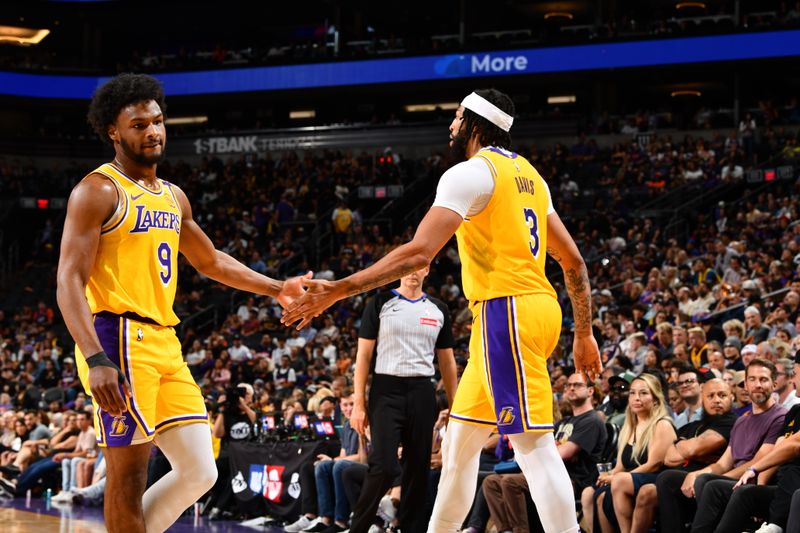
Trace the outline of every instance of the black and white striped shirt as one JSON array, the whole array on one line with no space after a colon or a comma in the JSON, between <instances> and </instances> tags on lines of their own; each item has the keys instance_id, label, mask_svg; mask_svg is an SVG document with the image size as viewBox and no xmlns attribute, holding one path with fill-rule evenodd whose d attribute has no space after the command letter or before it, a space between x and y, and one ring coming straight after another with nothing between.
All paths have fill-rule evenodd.
<instances>
[{"instance_id":1,"label":"black and white striped shirt","mask_svg":"<svg viewBox=\"0 0 800 533\"><path fill-rule=\"evenodd\" d=\"M378 292L365 306L358 337L371 340L376 340L375 373L403 377L432 377L435 373L433 362L435 349L453 348L454 344L449 310L443 302L423 294L419 299L413 300L404 297L396 290Z\"/></svg>"}]
</instances>

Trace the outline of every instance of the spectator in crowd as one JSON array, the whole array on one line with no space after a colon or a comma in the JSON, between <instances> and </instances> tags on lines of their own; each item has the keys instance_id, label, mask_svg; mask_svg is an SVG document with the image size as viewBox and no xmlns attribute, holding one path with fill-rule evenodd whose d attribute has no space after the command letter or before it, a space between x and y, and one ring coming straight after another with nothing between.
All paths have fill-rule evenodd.
<instances>
[{"instance_id":1,"label":"spectator in crowd","mask_svg":"<svg viewBox=\"0 0 800 533\"><path fill-rule=\"evenodd\" d=\"M579 373L574 373L568 377L565 397L572 409L572 414L559 421L555 429L556 441L559 453L570 475L576 499L580 499L583 490L593 485L597 479L598 472L595 466L599 461L607 440L606 429L602 420L592 406L591 394L592 388L587 385L585 377ZM489 509L498 531L541 531L541 524L528 524L528 509L532 503L524 475L518 474L492 474L485 478L482 486Z\"/></svg>"},{"instance_id":2,"label":"spectator in crowd","mask_svg":"<svg viewBox=\"0 0 800 533\"><path fill-rule=\"evenodd\" d=\"M797 331L792 321L788 320L792 309L787 304L782 304L775 307L775 309L766 318L765 325L770 327L768 338L771 338L777 336L780 330L784 330L791 339L797 336Z\"/></svg>"},{"instance_id":3,"label":"spectator in crowd","mask_svg":"<svg viewBox=\"0 0 800 533\"><path fill-rule=\"evenodd\" d=\"M688 473L682 470L670 470L661 475L657 484L661 524L670 531L685 531L686 524L680 520L690 521L693 516L676 512L676 509L692 509L685 499L695 499L697 508L691 530L702 527L704 531L712 531L727 503L733 486L737 480L752 463L769 453L778 437L786 411L772 399L771 392L774 387L775 367L771 362L755 358L746 369L746 383L753 405L752 413L739 417L732 428L728 446L720 459L706 467ZM715 489L708 493L709 486Z\"/></svg>"},{"instance_id":4,"label":"spectator in crowd","mask_svg":"<svg viewBox=\"0 0 800 533\"><path fill-rule=\"evenodd\" d=\"M297 380L295 371L290 366L290 359L288 355L282 355L279 367L275 368L273 375L273 377L278 395L282 397L288 396L292 391Z\"/></svg>"},{"instance_id":5,"label":"spectator in crowd","mask_svg":"<svg viewBox=\"0 0 800 533\"><path fill-rule=\"evenodd\" d=\"M232 442L242 442L247 440L252 436L253 426L256 421L256 413L252 408L254 389L250 384L240 383L236 387L232 387L219 397L219 403L213 425L213 437L220 439L220 451L216 461L218 477L206 505L210 510L208 517L212 520L219 519L228 508L232 500L233 493L230 482L231 476L229 454L229 448Z\"/></svg>"},{"instance_id":6,"label":"spectator in crowd","mask_svg":"<svg viewBox=\"0 0 800 533\"><path fill-rule=\"evenodd\" d=\"M707 357L708 349L708 345L706 341L706 332L700 327L696 327L688 330L689 354L691 364L696 368L699 368L708 363Z\"/></svg>"},{"instance_id":7,"label":"spectator in crowd","mask_svg":"<svg viewBox=\"0 0 800 533\"><path fill-rule=\"evenodd\" d=\"M350 504L346 496L342 476L343 471L354 463L358 461L359 440L357 432L351 428L349 420L352 413L354 397L352 389L348 389L343 395L341 401L342 413L346 420L342 429L341 436L342 445L340 454L334 458L324 454L318 455L315 470L317 497L320 521L314 525L310 525L303 531L324 531L328 533L334 533L347 530L350 517ZM330 405L330 414L334 414L335 402Z\"/></svg>"},{"instance_id":8,"label":"spectator in crowd","mask_svg":"<svg viewBox=\"0 0 800 533\"><path fill-rule=\"evenodd\" d=\"M71 412L65 415L63 428L51 438L47 456L33 463L16 477L5 474L0 478L0 492L8 497L24 496L27 490L33 487L43 475L58 470L60 461L69 454L75 451L81 431L78 425L78 414ZM82 413L81 417L87 417L86 413ZM24 429L24 422L21 423Z\"/></svg>"},{"instance_id":9,"label":"spectator in crowd","mask_svg":"<svg viewBox=\"0 0 800 533\"><path fill-rule=\"evenodd\" d=\"M95 456L97 451L97 441L95 432L89 412L78 412L77 417L77 422L80 432L77 439L77 443L73 451L54 455L53 460L61 463L62 477L62 487L60 492L53 497L53 501L57 502L68 503L72 501L74 490L78 488L77 483L78 466L86 460Z\"/></svg>"},{"instance_id":10,"label":"spectator in crowd","mask_svg":"<svg viewBox=\"0 0 800 533\"><path fill-rule=\"evenodd\" d=\"M758 346L754 344L748 344L743 346L741 354L742 358L742 363L746 370L746 368L752 360L758 356Z\"/></svg>"},{"instance_id":11,"label":"spectator in crowd","mask_svg":"<svg viewBox=\"0 0 800 533\"><path fill-rule=\"evenodd\" d=\"M241 336L237 334L233 339L233 345L228 350L231 362L235 365L242 364L253 358L250 348L243 344Z\"/></svg>"},{"instance_id":12,"label":"spectator in crowd","mask_svg":"<svg viewBox=\"0 0 800 533\"><path fill-rule=\"evenodd\" d=\"M708 362L705 368L711 370L713 374L717 377L721 377L722 373L726 368L725 364L726 362L725 357L722 351L714 347L709 351L708 356Z\"/></svg>"},{"instance_id":13,"label":"spectator in crowd","mask_svg":"<svg viewBox=\"0 0 800 533\"><path fill-rule=\"evenodd\" d=\"M601 347L601 356L603 364L607 367L612 364L617 356L622 352L621 346L622 338L619 323L612 321L607 321L604 326L604 341Z\"/></svg>"},{"instance_id":14,"label":"spectator in crowd","mask_svg":"<svg viewBox=\"0 0 800 533\"><path fill-rule=\"evenodd\" d=\"M732 428L737 418L731 411L732 405L732 396L729 385L719 379L712 379L705 382L702 387L703 415L700 420L687 424L678 429L678 438L667 450L664 462L665 467L685 472L698 470L717 460L727 446ZM659 491L663 485L669 485L669 476L673 475L670 469L659 474L655 484L646 485L640 489L636 502L637 515L632 527L632 531L645 531L651 527L661 498ZM675 498L664 498L666 507L661 506L662 528L673 527L683 523L693 512L693 507L687 511L681 505L674 508L668 506L677 503L694 504L693 500L679 500Z\"/></svg>"},{"instance_id":15,"label":"spectator in crowd","mask_svg":"<svg viewBox=\"0 0 800 533\"><path fill-rule=\"evenodd\" d=\"M767 454L752 464L741 476L734 487L733 494L727 506L717 530L724 531L739 529L754 516L762 517L765 521L757 531L759 533L783 533L789 525L790 509L794 494L800 490L800 463L798 463L800 434L800 406L795 405L788 412L775 447ZM800 354L794 360L794 382L799 381ZM769 482L772 477L777 477L776 485Z\"/></svg>"},{"instance_id":16,"label":"spectator in crowd","mask_svg":"<svg viewBox=\"0 0 800 533\"><path fill-rule=\"evenodd\" d=\"M606 415L606 422L618 427L622 426L626 417L630 388L630 384L635 376L632 372L626 371L618 376L613 376L608 379L609 385L608 403L611 409L604 409L600 412Z\"/></svg>"},{"instance_id":17,"label":"spectator in crowd","mask_svg":"<svg viewBox=\"0 0 800 533\"><path fill-rule=\"evenodd\" d=\"M775 364L776 370L775 389L773 395L777 396L776 401L788 411L795 405L800 404L800 400L797 396L795 388L794 371L794 362L790 359L782 358L777 360Z\"/></svg>"},{"instance_id":18,"label":"spectator in crowd","mask_svg":"<svg viewBox=\"0 0 800 533\"><path fill-rule=\"evenodd\" d=\"M684 411L675 418L675 425L678 429L691 422L696 422L702 419L703 413L701 393L701 385L699 375L697 370L688 364L684 364L680 369L677 383L681 397L685 405Z\"/></svg>"},{"instance_id":19,"label":"spectator in crowd","mask_svg":"<svg viewBox=\"0 0 800 533\"><path fill-rule=\"evenodd\" d=\"M97 456L94 470L90 482L87 486L77 488L73 493L72 503L80 505L94 506L98 506L102 505L104 498L106 470L106 463L101 450Z\"/></svg>"},{"instance_id":20,"label":"spectator in crowd","mask_svg":"<svg viewBox=\"0 0 800 533\"><path fill-rule=\"evenodd\" d=\"M674 419L685 410L686 406L680 394L680 386L677 382L669 383L668 392L668 403Z\"/></svg>"},{"instance_id":21,"label":"spectator in crowd","mask_svg":"<svg viewBox=\"0 0 800 533\"><path fill-rule=\"evenodd\" d=\"M770 330L762 324L762 320L761 313L757 307L753 306L749 306L744 310L745 321L747 328L744 341L747 344L755 344L757 345L767 340L769 336Z\"/></svg>"},{"instance_id":22,"label":"spectator in crowd","mask_svg":"<svg viewBox=\"0 0 800 533\"><path fill-rule=\"evenodd\" d=\"M728 336L723 345L723 356L724 354L726 368L733 371L744 370L744 366L741 357L742 344L740 338L736 336Z\"/></svg>"},{"instance_id":23,"label":"spectator in crowd","mask_svg":"<svg viewBox=\"0 0 800 533\"><path fill-rule=\"evenodd\" d=\"M660 381L651 374L641 374L630 383L630 396L624 423L620 431L617 460L611 472L598 478L596 491L591 487L584 489L581 499L587 523L594 524L591 531L598 531L598 526L604 532L616 527L628 532L635 512L634 506L637 493L644 484L654 483L668 447L675 440L675 430L667 409Z\"/></svg>"}]
</instances>

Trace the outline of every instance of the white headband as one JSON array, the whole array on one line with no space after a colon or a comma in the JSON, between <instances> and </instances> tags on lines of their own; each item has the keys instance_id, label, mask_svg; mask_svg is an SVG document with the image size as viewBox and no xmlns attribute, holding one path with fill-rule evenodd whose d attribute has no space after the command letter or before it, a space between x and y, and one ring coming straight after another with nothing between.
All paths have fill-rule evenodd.
<instances>
[{"instance_id":1,"label":"white headband","mask_svg":"<svg viewBox=\"0 0 800 533\"><path fill-rule=\"evenodd\" d=\"M474 92L465 98L461 103L462 106L472 111L491 122L504 131L509 132L514 120L512 116L506 113L484 98Z\"/></svg>"}]
</instances>

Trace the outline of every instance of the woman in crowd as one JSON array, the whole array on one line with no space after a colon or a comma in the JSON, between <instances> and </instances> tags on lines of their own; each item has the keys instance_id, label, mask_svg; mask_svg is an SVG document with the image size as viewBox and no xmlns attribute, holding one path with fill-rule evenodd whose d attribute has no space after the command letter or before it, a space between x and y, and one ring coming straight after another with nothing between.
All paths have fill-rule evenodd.
<instances>
[{"instance_id":1,"label":"woman in crowd","mask_svg":"<svg viewBox=\"0 0 800 533\"><path fill-rule=\"evenodd\" d=\"M592 524L592 518L596 513L595 531L598 523L602 533L609 533L618 528L623 533L629 533L634 512L634 504L639 488L645 484L654 483L658 473L661 469L667 449L677 436L667 409L660 380L651 374L642 374L631 381L628 405L624 423L620 432L616 464L610 473L601 475L598 480L596 490L591 488L585 489L582 499L588 524ZM595 504L593 509L591 504L593 496Z\"/></svg>"}]
</instances>

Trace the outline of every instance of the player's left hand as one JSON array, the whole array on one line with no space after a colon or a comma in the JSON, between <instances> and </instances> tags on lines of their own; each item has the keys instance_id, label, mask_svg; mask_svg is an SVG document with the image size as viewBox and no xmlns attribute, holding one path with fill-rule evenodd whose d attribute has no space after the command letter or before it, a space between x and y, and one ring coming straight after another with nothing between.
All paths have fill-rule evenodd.
<instances>
[{"instance_id":1,"label":"player's left hand","mask_svg":"<svg viewBox=\"0 0 800 533\"><path fill-rule=\"evenodd\" d=\"M305 293L285 308L281 320L283 324L289 326L300 320L295 329L302 329L329 307L345 296L341 292L339 283L335 281L302 278L301 282L307 289Z\"/></svg>"},{"instance_id":2,"label":"player's left hand","mask_svg":"<svg viewBox=\"0 0 800 533\"><path fill-rule=\"evenodd\" d=\"M284 280L281 292L278 294L277 299L280 305L285 309L298 298L302 296L305 292L302 281L311 279L314 273L310 271L302 276L293 277L285 281Z\"/></svg>"},{"instance_id":3,"label":"player's left hand","mask_svg":"<svg viewBox=\"0 0 800 533\"><path fill-rule=\"evenodd\" d=\"M590 334L586 336L580 336L576 335L573 344L573 355L576 372L581 372L587 381L587 383L596 381L602 372L599 349L596 341L593 335Z\"/></svg>"}]
</instances>

